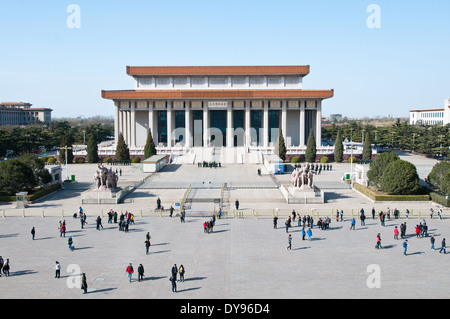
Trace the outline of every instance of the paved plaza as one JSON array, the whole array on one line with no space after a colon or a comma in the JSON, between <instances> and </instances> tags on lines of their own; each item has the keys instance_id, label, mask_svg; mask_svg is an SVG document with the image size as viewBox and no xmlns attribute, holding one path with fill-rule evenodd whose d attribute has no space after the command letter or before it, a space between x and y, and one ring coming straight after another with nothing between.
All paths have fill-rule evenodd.
<instances>
[{"instance_id":1,"label":"paved plaza","mask_svg":"<svg viewBox=\"0 0 450 319\"><path fill-rule=\"evenodd\" d=\"M335 164L332 171L325 171L316 176L315 183L326 191L325 204L303 205L287 205L275 183L285 183L289 175L270 177L264 169L261 177L256 174L261 165L231 165L215 169L200 168L195 165L170 166L152 176L142 172L138 166L122 167L121 185L141 185L119 205L84 205L88 224L82 230L80 220L71 216L80 206L80 195L91 187L95 165L69 165L70 174L76 175L77 182L32 204L25 210L17 209L11 204L0 205L0 210L4 217L0 219L0 255L11 264L11 277L2 277L2 298L64 298L108 299L125 298L235 299L368 298L450 298L450 279L446 274L450 255L430 250L430 237L416 238L413 227L425 219L431 236L436 238L436 249L440 249L442 239L450 236L449 210L444 211L444 219L430 218L428 211L439 206L433 203L375 203L349 188L339 178L350 169L350 164ZM182 199L189 185L195 189L194 197L210 193L216 196L225 182L229 186L223 200L228 213L216 223L213 233L204 233L202 223L210 217L188 217L183 224L177 215L171 218L167 213L155 213L156 199L160 197L164 206L171 206ZM312 241L302 240L300 228L295 221L289 231L292 236L292 249L287 251L288 235L284 227L284 221L293 209L302 215L314 213L332 218L329 230L313 229ZM130 211L136 215L135 225L131 225L128 233L118 230L118 225L107 223L106 212L112 209L121 212ZM389 219L384 227L370 216L372 206L378 211L396 207L402 212L401 219ZM170 272L174 263L186 267L185 281L177 283L177 294L171 292ZM407 222L407 238L409 243L407 256L403 256L402 239L393 239L394 227ZM77 270L87 274L88 295L70 285L79 278ZM409 158L421 164L421 178L435 164L430 160L413 155ZM351 217L356 216L362 207L369 217L363 226L357 218L355 230L349 230ZM124 270L130 262L136 271L130 284ZM66 238L60 237L57 226L64 219L67 224ZM143 282L137 282L137 268L140 263L146 268ZM53 267L58 260L62 265L61 278L55 280ZM278 229L273 229L272 214L276 207L279 212ZM344 222L336 222L334 216L335 209L344 210ZM147 232L151 235L150 253L146 256L144 243ZM233 208L236 198L240 201L241 218L236 218ZM383 250L374 249L377 233L381 234ZM95 217L103 215L103 229L96 230ZM67 239L70 235L74 239L75 251L68 250ZM404 214L406 207L414 212L408 220ZM36 230L36 238L32 241L30 231L33 226ZM207 209L216 209L217 202L208 203ZM380 283L379 288L371 288L373 282Z\"/></svg>"}]
</instances>

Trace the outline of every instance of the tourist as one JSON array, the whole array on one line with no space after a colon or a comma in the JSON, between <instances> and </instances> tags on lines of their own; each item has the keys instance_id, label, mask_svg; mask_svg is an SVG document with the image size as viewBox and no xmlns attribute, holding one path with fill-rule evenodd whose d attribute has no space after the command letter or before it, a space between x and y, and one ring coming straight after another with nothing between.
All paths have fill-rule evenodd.
<instances>
[{"instance_id":1,"label":"tourist","mask_svg":"<svg viewBox=\"0 0 450 319\"><path fill-rule=\"evenodd\" d=\"M309 241L311 241L312 233L312 231L310 227L307 232L308 240Z\"/></svg>"},{"instance_id":2,"label":"tourist","mask_svg":"<svg viewBox=\"0 0 450 319\"><path fill-rule=\"evenodd\" d=\"M57 260L54 268L55 270L55 278L60 278L60 274L61 266L59 262Z\"/></svg>"},{"instance_id":3,"label":"tourist","mask_svg":"<svg viewBox=\"0 0 450 319\"><path fill-rule=\"evenodd\" d=\"M138 281L139 283L142 279L143 282L144 272L144 268L142 264L139 264L138 269Z\"/></svg>"},{"instance_id":4,"label":"tourist","mask_svg":"<svg viewBox=\"0 0 450 319\"><path fill-rule=\"evenodd\" d=\"M35 227L32 227L31 231L32 239L33 241L35 238Z\"/></svg>"},{"instance_id":5,"label":"tourist","mask_svg":"<svg viewBox=\"0 0 450 319\"><path fill-rule=\"evenodd\" d=\"M1 273L4 263L4 258L3 260L2 256L0 256L0 276L1 278Z\"/></svg>"},{"instance_id":6,"label":"tourist","mask_svg":"<svg viewBox=\"0 0 450 319\"><path fill-rule=\"evenodd\" d=\"M409 215L410 213L408 209L407 208L405 214L407 219L409 219Z\"/></svg>"},{"instance_id":7,"label":"tourist","mask_svg":"<svg viewBox=\"0 0 450 319\"><path fill-rule=\"evenodd\" d=\"M113 213L112 208L108 213L108 224L111 223L112 223L113 215Z\"/></svg>"},{"instance_id":8,"label":"tourist","mask_svg":"<svg viewBox=\"0 0 450 319\"><path fill-rule=\"evenodd\" d=\"M336 213L336 222L340 221L339 220L339 211L337 208Z\"/></svg>"},{"instance_id":9,"label":"tourist","mask_svg":"<svg viewBox=\"0 0 450 319\"><path fill-rule=\"evenodd\" d=\"M183 265L180 265L179 269L180 281L180 282L184 282L184 279L185 269Z\"/></svg>"},{"instance_id":10,"label":"tourist","mask_svg":"<svg viewBox=\"0 0 450 319\"><path fill-rule=\"evenodd\" d=\"M171 205L169 209L169 216L172 217L174 210L173 206Z\"/></svg>"},{"instance_id":11,"label":"tourist","mask_svg":"<svg viewBox=\"0 0 450 319\"><path fill-rule=\"evenodd\" d=\"M85 273L82 273L82 278L81 289L83 290L83 294L87 294L87 289L88 287Z\"/></svg>"},{"instance_id":12,"label":"tourist","mask_svg":"<svg viewBox=\"0 0 450 319\"><path fill-rule=\"evenodd\" d=\"M10 276L10 263L9 259L6 259L6 261L3 265L2 269L3 273L5 276L6 277Z\"/></svg>"},{"instance_id":13,"label":"tourist","mask_svg":"<svg viewBox=\"0 0 450 319\"><path fill-rule=\"evenodd\" d=\"M101 226L102 230L103 228L101 218L99 215L96 220L96 229L99 230Z\"/></svg>"},{"instance_id":14,"label":"tourist","mask_svg":"<svg viewBox=\"0 0 450 319\"><path fill-rule=\"evenodd\" d=\"M286 233L288 233L289 224L288 219L285 221L285 225Z\"/></svg>"},{"instance_id":15,"label":"tourist","mask_svg":"<svg viewBox=\"0 0 450 319\"><path fill-rule=\"evenodd\" d=\"M372 211L372 218L375 219L375 212L376 214L375 209L373 206Z\"/></svg>"},{"instance_id":16,"label":"tourist","mask_svg":"<svg viewBox=\"0 0 450 319\"><path fill-rule=\"evenodd\" d=\"M378 249L382 248L381 245L381 236L379 232L376 237L376 244L375 248Z\"/></svg>"},{"instance_id":17,"label":"tourist","mask_svg":"<svg viewBox=\"0 0 450 319\"><path fill-rule=\"evenodd\" d=\"M295 210L293 210L292 213L292 221L295 222L296 214ZM300 221L300 217L299 215L299 219Z\"/></svg>"},{"instance_id":18,"label":"tourist","mask_svg":"<svg viewBox=\"0 0 450 319\"><path fill-rule=\"evenodd\" d=\"M131 284L132 275L134 272L134 270L132 265L131 263L127 266L126 270L127 276L128 274L129 281Z\"/></svg>"},{"instance_id":19,"label":"tourist","mask_svg":"<svg viewBox=\"0 0 450 319\"><path fill-rule=\"evenodd\" d=\"M341 210L340 215L340 221L343 222L343 216L344 214L343 210Z\"/></svg>"},{"instance_id":20,"label":"tourist","mask_svg":"<svg viewBox=\"0 0 450 319\"><path fill-rule=\"evenodd\" d=\"M236 210L239 210L239 200L237 199L236 198L235 205Z\"/></svg>"},{"instance_id":21,"label":"tourist","mask_svg":"<svg viewBox=\"0 0 450 319\"><path fill-rule=\"evenodd\" d=\"M420 229L419 225L416 225L415 228L416 237L419 238L420 236Z\"/></svg>"},{"instance_id":22,"label":"tourist","mask_svg":"<svg viewBox=\"0 0 450 319\"><path fill-rule=\"evenodd\" d=\"M273 222L274 229L277 229L277 222L278 218L279 217L275 216L274 215Z\"/></svg>"},{"instance_id":23,"label":"tourist","mask_svg":"<svg viewBox=\"0 0 450 319\"><path fill-rule=\"evenodd\" d=\"M292 237L290 233L288 236L288 245L286 249L289 250L291 250L292 244Z\"/></svg>"},{"instance_id":24,"label":"tourist","mask_svg":"<svg viewBox=\"0 0 450 319\"><path fill-rule=\"evenodd\" d=\"M395 226L394 231L394 239L398 240L399 231L397 226Z\"/></svg>"},{"instance_id":25,"label":"tourist","mask_svg":"<svg viewBox=\"0 0 450 319\"><path fill-rule=\"evenodd\" d=\"M173 277L175 282L177 281L177 277L178 269L176 264L175 263L171 270L172 276Z\"/></svg>"},{"instance_id":26,"label":"tourist","mask_svg":"<svg viewBox=\"0 0 450 319\"><path fill-rule=\"evenodd\" d=\"M352 218L351 222L350 231L351 229L355 230L355 225L356 223L355 218Z\"/></svg>"},{"instance_id":27,"label":"tourist","mask_svg":"<svg viewBox=\"0 0 450 319\"><path fill-rule=\"evenodd\" d=\"M442 220L442 209L441 207L438 211L438 215L440 220Z\"/></svg>"},{"instance_id":28,"label":"tourist","mask_svg":"<svg viewBox=\"0 0 450 319\"><path fill-rule=\"evenodd\" d=\"M306 232L304 226L301 231L302 236L302 240L305 240Z\"/></svg>"},{"instance_id":29,"label":"tourist","mask_svg":"<svg viewBox=\"0 0 450 319\"><path fill-rule=\"evenodd\" d=\"M157 201L157 210L160 210L161 208L161 200L158 196Z\"/></svg>"},{"instance_id":30,"label":"tourist","mask_svg":"<svg viewBox=\"0 0 450 319\"><path fill-rule=\"evenodd\" d=\"M72 251L74 250L73 241L72 237L70 236L68 240L68 246L71 251Z\"/></svg>"},{"instance_id":31,"label":"tourist","mask_svg":"<svg viewBox=\"0 0 450 319\"><path fill-rule=\"evenodd\" d=\"M443 250L444 254L446 254L446 243L445 238L443 238L442 243L442 244L441 248L439 252L440 254Z\"/></svg>"},{"instance_id":32,"label":"tourist","mask_svg":"<svg viewBox=\"0 0 450 319\"><path fill-rule=\"evenodd\" d=\"M422 231L421 236L424 237L428 237L428 227L425 220L423 219L422 227Z\"/></svg>"},{"instance_id":33,"label":"tourist","mask_svg":"<svg viewBox=\"0 0 450 319\"><path fill-rule=\"evenodd\" d=\"M177 292L176 281L176 275L173 275L173 273L169 280L171 281L172 285L172 293L176 293Z\"/></svg>"},{"instance_id":34,"label":"tourist","mask_svg":"<svg viewBox=\"0 0 450 319\"><path fill-rule=\"evenodd\" d=\"M151 240L147 239L145 241L146 252L147 256L149 254L149 250L150 246L151 246L150 241Z\"/></svg>"},{"instance_id":35,"label":"tourist","mask_svg":"<svg viewBox=\"0 0 450 319\"><path fill-rule=\"evenodd\" d=\"M408 240L406 240L403 242L403 246L404 250L403 255L406 256L408 244Z\"/></svg>"},{"instance_id":36,"label":"tourist","mask_svg":"<svg viewBox=\"0 0 450 319\"><path fill-rule=\"evenodd\" d=\"M435 243L435 239L433 234L430 239L431 245L431 250L435 251L433 250L435 250L435 245L434 247Z\"/></svg>"}]
</instances>

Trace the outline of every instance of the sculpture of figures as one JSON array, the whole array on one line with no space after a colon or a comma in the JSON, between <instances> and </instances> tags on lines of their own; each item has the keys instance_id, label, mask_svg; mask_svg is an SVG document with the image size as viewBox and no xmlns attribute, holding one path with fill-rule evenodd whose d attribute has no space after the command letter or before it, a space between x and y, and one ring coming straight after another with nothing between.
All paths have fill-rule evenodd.
<instances>
[{"instance_id":1,"label":"sculpture of figures","mask_svg":"<svg viewBox=\"0 0 450 319\"><path fill-rule=\"evenodd\" d=\"M98 169L94 175L94 179L96 182L97 187L99 190L102 186L108 189L113 189L117 187L118 178L117 174L110 169L109 170L105 167L98 165Z\"/></svg>"},{"instance_id":2,"label":"sculpture of figures","mask_svg":"<svg viewBox=\"0 0 450 319\"><path fill-rule=\"evenodd\" d=\"M291 177L291 182L293 187L298 188L307 188L305 187L313 188L313 176L314 172L311 168L310 170L306 165L300 168L297 168L292 172Z\"/></svg>"}]
</instances>

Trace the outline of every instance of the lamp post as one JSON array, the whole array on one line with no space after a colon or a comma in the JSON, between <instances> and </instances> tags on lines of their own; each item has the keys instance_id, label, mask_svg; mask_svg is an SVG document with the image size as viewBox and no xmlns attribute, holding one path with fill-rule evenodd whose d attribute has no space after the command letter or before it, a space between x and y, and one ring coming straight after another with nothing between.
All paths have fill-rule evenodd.
<instances>
[{"instance_id":1,"label":"lamp post","mask_svg":"<svg viewBox=\"0 0 450 319\"><path fill-rule=\"evenodd\" d=\"M68 180L68 165L67 154L67 150L71 150L73 148L71 147L67 147L67 145L63 147L61 147L59 148L65 150L65 158L66 174L66 180Z\"/></svg>"}]
</instances>

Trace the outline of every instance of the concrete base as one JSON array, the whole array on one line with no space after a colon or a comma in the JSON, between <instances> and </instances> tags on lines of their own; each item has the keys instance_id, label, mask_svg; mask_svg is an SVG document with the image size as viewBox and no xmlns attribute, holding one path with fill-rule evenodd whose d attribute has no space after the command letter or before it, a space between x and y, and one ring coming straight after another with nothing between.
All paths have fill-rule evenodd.
<instances>
[{"instance_id":1,"label":"concrete base","mask_svg":"<svg viewBox=\"0 0 450 319\"><path fill-rule=\"evenodd\" d=\"M103 186L104 187L92 189L88 191L83 193L81 197L81 204L118 204L122 198L121 194L123 193L121 188L118 187L114 189L109 189Z\"/></svg>"},{"instance_id":2,"label":"concrete base","mask_svg":"<svg viewBox=\"0 0 450 319\"><path fill-rule=\"evenodd\" d=\"M306 187L302 188L296 188L292 186L288 188L288 192L285 197L288 204L309 204L307 203L313 204L324 203L324 192L314 185L313 188Z\"/></svg>"}]
</instances>

